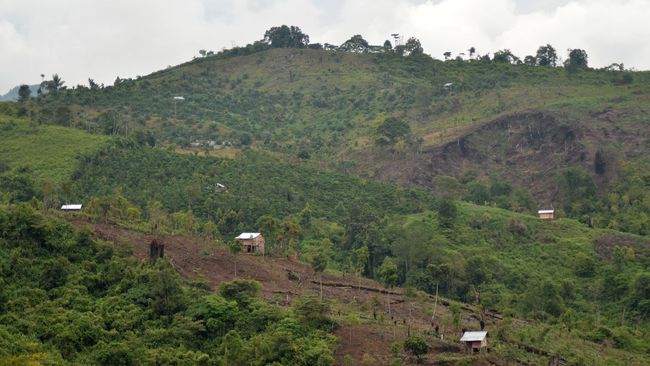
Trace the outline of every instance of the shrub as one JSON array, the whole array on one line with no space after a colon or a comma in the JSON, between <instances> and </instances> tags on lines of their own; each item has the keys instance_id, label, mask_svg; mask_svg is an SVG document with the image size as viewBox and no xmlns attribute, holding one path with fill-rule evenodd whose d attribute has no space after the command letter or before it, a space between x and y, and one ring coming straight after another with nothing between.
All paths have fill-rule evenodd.
<instances>
[{"instance_id":1,"label":"shrub","mask_svg":"<svg viewBox=\"0 0 650 366\"><path fill-rule=\"evenodd\" d=\"M429 351L429 347L425 341L421 337L415 336L407 338L404 342L403 347L405 351L412 355L420 362L423 355Z\"/></svg>"}]
</instances>

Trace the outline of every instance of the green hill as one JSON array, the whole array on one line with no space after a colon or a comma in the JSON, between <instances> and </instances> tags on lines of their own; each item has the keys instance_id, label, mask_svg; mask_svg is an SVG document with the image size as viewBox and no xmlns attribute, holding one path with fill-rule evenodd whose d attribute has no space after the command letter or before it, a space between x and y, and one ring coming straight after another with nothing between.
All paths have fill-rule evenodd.
<instances>
[{"instance_id":1,"label":"green hill","mask_svg":"<svg viewBox=\"0 0 650 366\"><path fill-rule=\"evenodd\" d=\"M482 292L481 304L503 310L510 309L523 316L559 317L570 310L583 320L592 319L596 307L603 318L616 319L625 311L631 319L644 316L646 310L644 301L650 241L643 237L623 234L612 230L591 229L569 218L546 222L525 214L439 199L418 190L407 190L321 170L286 164L252 150L233 160L180 155L160 150L133 146L108 148L83 161L74 177L83 202L90 197L106 197L107 202L120 202L111 195L123 196L142 210L144 217L153 218L150 201L159 200L167 211L190 215L195 221L187 229L194 232L204 230L206 221L213 221L226 240L239 232L263 227L264 217L275 223L262 228L270 250L280 253L288 248L302 252L316 251L325 239L331 242L331 256L340 270L347 271L353 251L364 246L369 249L369 259L364 272L379 279L378 269L385 255L394 257L398 266L398 284L434 293L437 283L446 296L470 302L474 301L475 290ZM293 223L297 231L294 244L286 240L288 223ZM213 190L218 181L229 187L227 191ZM607 292L592 293L599 285L608 288Z\"/></svg>"},{"instance_id":2,"label":"green hill","mask_svg":"<svg viewBox=\"0 0 650 366\"><path fill-rule=\"evenodd\" d=\"M242 280L222 284L219 293L214 293L200 283L189 283L180 279L168 261L162 260L153 265L137 264L133 259L115 253L110 245L92 240L90 232L73 230L68 224L43 215L22 204L11 207L0 207L0 311L0 365L142 365L179 364L208 365L235 364L290 364L299 365L332 364L335 339L329 332L332 324L327 321L305 320L303 309L320 304L317 300L306 298L300 306L298 300L294 311L288 311L268 304L257 297L260 287L258 282ZM248 343L267 346L252 350Z\"/></svg>"},{"instance_id":3,"label":"green hill","mask_svg":"<svg viewBox=\"0 0 650 366\"><path fill-rule=\"evenodd\" d=\"M89 152L100 147L102 143L108 140L105 136L89 134L77 129L71 129L59 126L47 125L40 125L23 118L18 118L0 115L0 128L3 132L0 136L0 154L2 161L6 165L3 169L13 169L31 172L38 181L46 180L57 182L68 179L76 168L77 159Z\"/></svg>"},{"instance_id":4,"label":"green hill","mask_svg":"<svg viewBox=\"0 0 650 366\"><path fill-rule=\"evenodd\" d=\"M439 61L425 55L401 56L394 53L355 53L332 50L262 48L258 51L226 51L135 79L117 79L114 85L102 88L96 85L51 93L27 107L39 121L75 126L92 132L119 135L136 134L139 140L197 150L249 146L295 156L344 172L406 186L414 186L459 199L495 203L504 208L517 209L521 205L508 195L477 195L475 189L495 178L509 183L511 193L521 188L533 195L528 207L554 207L585 222L590 214L595 225L646 234L650 225L644 197L636 197L627 203L625 197L634 196L629 187L644 176L637 172L648 164L648 130L646 105L650 100L649 73L520 65L483 59ZM579 175L586 185L594 185L577 195L562 184L569 168L577 169L567 174ZM616 204L607 199L607 192L617 192Z\"/></svg>"},{"instance_id":5,"label":"green hill","mask_svg":"<svg viewBox=\"0 0 650 366\"><path fill-rule=\"evenodd\" d=\"M20 298L23 288L40 289L51 277L83 294L87 306L118 300L122 312L134 311L142 322L132 328L133 355L150 346L142 332L181 332L191 311L179 308L167 322L153 312L151 290L123 279L78 288L78 278L104 278L125 270L143 281L162 269L101 266L115 256L99 257L97 243L81 254L79 235L18 203L30 201L34 208L51 208L68 201L84 202L83 218L149 233L177 233L227 244L240 231L262 231L270 256L295 256L306 263L324 257L333 273L353 273L473 304L483 312L493 310L527 319L527 325L508 330L522 344L540 343L548 352L567 355L577 364L609 363L599 359L599 349L612 348L640 364L647 358L650 305L650 161L646 104L650 101L650 73L520 65L487 59L439 61L422 54L403 56L395 52L360 53L304 48L277 49L258 44L211 55L133 80L117 79L114 85L55 90L25 103L0 103L0 202L7 205L0 214L4 255L5 282L14 284L0 298ZM14 317L28 319L23 327L5 325L0 341L21 335L0 358L42 351L55 359L90 364L113 348L102 329L94 329L92 337L59 341L43 332L47 327L22 312L20 302L5 301ZM220 360L227 355L217 345L226 333L220 332L214 345L202 338L184 346L188 356ZM60 302L59 293L50 288L23 295L25 303L41 297ZM540 207L556 207L558 220L541 221L534 215ZM19 263L33 263L30 274L15 279L12 270ZM183 337L174 335L158 352L176 352ZM395 278L386 278L386 257L396 264ZM328 356L333 346L323 333L318 344ZM234 326L248 340L260 332ZM39 237L31 238L21 229L34 226ZM280 317L272 328L296 320ZM298 327L299 338L316 330ZM586 345L583 351L571 346L575 339ZM49 276L50 267L66 275ZM184 295L198 290L183 286ZM111 316L93 314L110 323Z\"/></svg>"}]
</instances>

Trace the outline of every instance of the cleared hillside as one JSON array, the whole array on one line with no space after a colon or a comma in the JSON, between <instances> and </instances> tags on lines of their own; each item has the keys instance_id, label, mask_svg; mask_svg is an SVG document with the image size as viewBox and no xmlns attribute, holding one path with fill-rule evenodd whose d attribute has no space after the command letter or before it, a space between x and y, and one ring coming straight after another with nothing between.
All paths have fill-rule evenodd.
<instances>
[{"instance_id":1,"label":"cleared hillside","mask_svg":"<svg viewBox=\"0 0 650 366\"><path fill-rule=\"evenodd\" d=\"M334 333L338 336L337 363L361 365L364 358L385 366L400 359L402 365L417 364L402 351L391 351L392 344L399 343L410 334L424 337L432 346L425 358L425 364L450 363L467 363L478 365L485 363L515 362L546 365L553 356L570 363L602 364L606 365L629 362L639 365L647 361L645 355L629 353L616 347L603 349L599 343L579 337L579 333L568 332L542 323L509 317L501 313L466 304L459 304L461 328L478 328L482 319L491 335L491 354L486 356L467 356L457 340L461 334L452 320L456 302L439 297L437 306L435 297L407 289L392 289L386 292L378 282L330 272L323 275L323 295L332 305L332 317L341 327ZM115 225L97 224L73 217L72 222L77 227L90 229L97 238L108 241L121 251L126 248L141 261L147 261L150 243L155 237L166 244L167 256L177 271L187 279L207 282L213 289L223 282L240 278L257 280L262 284L261 295L267 302L289 307L298 296L319 294L319 276L306 263L298 263L278 258L260 257L241 254L235 255L205 239L182 235L151 235ZM432 318L440 333L446 336L447 342L440 341L435 334ZM388 301L391 301L391 315L397 322L390 321L388 313ZM495 217L509 214L496 210L491 210ZM377 320L372 316L374 306L379 314ZM547 270L561 269L561 265ZM376 298L380 305L372 305ZM570 222L561 226L572 226Z\"/></svg>"}]
</instances>

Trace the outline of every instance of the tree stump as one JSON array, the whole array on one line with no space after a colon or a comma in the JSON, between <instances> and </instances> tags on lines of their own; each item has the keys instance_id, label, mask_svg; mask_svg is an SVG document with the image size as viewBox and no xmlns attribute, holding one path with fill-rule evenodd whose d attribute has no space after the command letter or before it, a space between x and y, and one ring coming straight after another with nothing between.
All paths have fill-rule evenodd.
<instances>
[{"instance_id":1,"label":"tree stump","mask_svg":"<svg viewBox=\"0 0 650 366\"><path fill-rule=\"evenodd\" d=\"M150 244L150 250L149 259L151 263L155 263L158 258L162 258L164 255L164 243L163 243L155 238L154 238Z\"/></svg>"}]
</instances>

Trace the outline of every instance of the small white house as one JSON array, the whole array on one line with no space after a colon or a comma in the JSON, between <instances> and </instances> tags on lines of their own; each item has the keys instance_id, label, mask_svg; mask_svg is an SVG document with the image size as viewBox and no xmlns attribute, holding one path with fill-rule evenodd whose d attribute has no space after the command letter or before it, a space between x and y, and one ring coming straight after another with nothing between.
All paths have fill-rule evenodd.
<instances>
[{"instance_id":1,"label":"small white house","mask_svg":"<svg viewBox=\"0 0 650 366\"><path fill-rule=\"evenodd\" d=\"M65 204L61 206L61 210L64 211L81 211L82 207L82 204Z\"/></svg>"},{"instance_id":2,"label":"small white house","mask_svg":"<svg viewBox=\"0 0 650 366\"><path fill-rule=\"evenodd\" d=\"M554 210L552 209L541 209L543 210L538 210L538 215L540 219L546 220L550 219L554 219Z\"/></svg>"},{"instance_id":3,"label":"small white house","mask_svg":"<svg viewBox=\"0 0 650 366\"><path fill-rule=\"evenodd\" d=\"M243 251L246 253L258 253L263 255L265 250L265 242L264 238L260 233L256 232L244 232L234 239L239 240L243 247Z\"/></svg>"},{"instance_id":4,"label":"small white house","mask_svg":"<svg viewBox=\"0 0 650 366\"><path fill-rule=\"evenodd\" d=\"M479 351L479 352L483 349L487 347L487 337L488 331L465 331L460 341L463 342L467 346L470 351L474 352Z\"/></svg>"}]
</instances>

